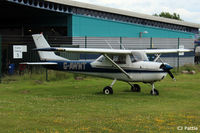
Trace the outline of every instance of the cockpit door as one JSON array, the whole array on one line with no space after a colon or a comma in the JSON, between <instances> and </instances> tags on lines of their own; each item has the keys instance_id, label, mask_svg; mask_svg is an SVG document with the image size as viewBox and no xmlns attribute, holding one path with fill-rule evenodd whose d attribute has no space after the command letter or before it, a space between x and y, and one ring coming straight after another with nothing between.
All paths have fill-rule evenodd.
<instances>
[{"instance_id":1,"label":"cockpit door","mask_svg":"<svg viewBox=\"0 0 200 133\"><path fill-rule=\"evenodd\" d=\"M142 52L132 52L132 55L130 55L130 59L132 63L132 69L134 69L133 76L135 81L142 81L144 80L144 76L143 78L144 74L143 72L144 70L144 62L148 61L148 57L147 57L146 53Z\"/></svg>"},{"instance_id":2,"label":"cockpit door","mask_svg":"<svg viewBox=\"0 0 200 133\"><path fill-rule=\"evenodd\" d=\"M147 57L146 53L139 51L137 52L132 52L132 62L143 61L148 61L148 57Z\"/></svg>"}]
</instances>

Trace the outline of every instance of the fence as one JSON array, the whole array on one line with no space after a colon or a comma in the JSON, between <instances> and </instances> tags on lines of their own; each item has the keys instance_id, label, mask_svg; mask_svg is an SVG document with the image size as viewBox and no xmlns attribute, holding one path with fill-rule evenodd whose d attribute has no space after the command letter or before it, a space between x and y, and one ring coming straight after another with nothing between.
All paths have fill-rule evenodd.
<instances>
[{"instance_id":1,"label":"fence","mask_svg":"<svg viewBox=\"0 0 200 133\"><path fill-rule=\"evenodd\" d=\"M96 48L129 49L170 49L182 47L187 48L194 49L194 44L193 46L194 41L193 39L175 38L139 38L117 37L77 37L57 36L44 36L52 47L69 47L92 48ZM39 57L37 52L31 50L36 47L35 46L33 40L31 36L2 36L2 71L7 73L8 69L8 65L12 63L16 64L16 70L17 68L19 63L22 62L31 61L36 62L34 61L39 61ZM168 63L173 66L177 66L187 64L193 64L194 62L194 54L192 53L186 53L182 56L177 55L179 54L163 54L162 56L164 61ZM55 53L66 58L71 59L93 59L97 57L99 55L89 54L83 54L63 53ZM23 58L21 59L13 59L13 45L23 45L27 46L27 52L23 52Z\"/></svg>"},{"instance_id":2,"label":"fence","mask_svg":"<svg viewBox=\"0 0 200 133\"><path fill-rule=\"evenodd\" d=\"M123 49L175 49L180 48L178 47L185 48L194 49L194 40L192 39L178 38L136 38L118 37L114 38L106 37L74 37L72 41L73 45L77 45L82 48L104 48ZM181 66L185 64L193 64L194 62L194 53L190 52L191 53L185 53L184 55L174 54L164 54L161 56L165 62L166 62L172 65L173 66L177 67ZM86 56L81 56L83 60ZM94 56L88 56L87 54L87 57L96 57ZM155 58L153 57L155 56L151 56L151 59Z\"/></svg>"},{"instance_id":3,"label":"fence","mask_svg":"<svg viewBox=\"0 0 200 133\"><path fill-rule=\"evenodd\" d=\"M175 38L129 38L121 37L117 38L101 37L73 37L72 39L73 45L78 45L82 48L111 48L111 45L113 49L124 49L122 48L129 49L146 49L155 48L159 49L160 48L165 49L174 48L178 48L178 45L184 45L185 48L194 48L193 44L194 42L194 40L193 39Z\"/></svg>"}]
</instances>

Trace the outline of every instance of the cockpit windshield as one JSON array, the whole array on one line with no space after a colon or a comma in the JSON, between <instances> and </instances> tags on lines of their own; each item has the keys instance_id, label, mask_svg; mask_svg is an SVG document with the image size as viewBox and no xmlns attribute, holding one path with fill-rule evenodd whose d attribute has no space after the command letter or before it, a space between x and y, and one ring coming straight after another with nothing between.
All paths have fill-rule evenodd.
<instances>
[{"instance_id":1,"label":"cockpit windshield","mask_svg":"<svg viewBox=\"0 0 200 133\"><path fill-rule=\"evenodd\" d=\"M148 57L147 57L146 53L142 52L132 52L132 56L131 54L130 57L132 62L141 61L148 61Z\"/></svg>"}]
</instances>

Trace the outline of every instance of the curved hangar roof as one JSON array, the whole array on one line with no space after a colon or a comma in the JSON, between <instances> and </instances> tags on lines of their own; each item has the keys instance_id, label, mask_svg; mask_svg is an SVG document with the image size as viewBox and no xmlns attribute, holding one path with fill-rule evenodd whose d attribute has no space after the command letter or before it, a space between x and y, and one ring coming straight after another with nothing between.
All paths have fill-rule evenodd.
<instances>
[{"instance_id":1,"label":"curved hangar roof","mask_svg":"<svg viewBox=\"0 0 200 133\"><path fill-rule=\"evenodd\" d=\"M143 14L130 11L128 11L112 8L101 6L94 5L80 2L68 0L44 0L47 1L55 3L67 5L76 7L89 9L94 10L106 12L111 13L118 14L126 16L135 17L139 18L146 19L154 21L164 22L165 23L181 25L190 27L199 28L200 28L200 24L193 23L182 21L181 21L170 19L159 17Z\"/></svg>"}]
</instances>

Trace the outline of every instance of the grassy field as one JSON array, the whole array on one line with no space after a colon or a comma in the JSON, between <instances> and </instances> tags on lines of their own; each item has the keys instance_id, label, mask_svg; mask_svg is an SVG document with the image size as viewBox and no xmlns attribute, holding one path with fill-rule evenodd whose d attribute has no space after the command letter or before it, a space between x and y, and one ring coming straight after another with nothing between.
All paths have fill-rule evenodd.
<instances>
[{"instance_id":1,"label":"grassy field","mask_svg":"<svg viewBox=\"0 0 200 133\"><path fill-rule=\"evenodd\" d=\"M74 80L74 76L71 74L65 74L58 72L50 72L49 82L45 82L45 74L26 74L20 77L18 76L4 77L3 82L0 86L0 132L5 133L49 133L100 132L110 133L147 132L178 132L177 127L182 126L183 128L190 127L197 127L198 131L193 132L200 132L200 73L194 75L186 74L182 74L176 75L177 82L175 82L168 77L164 80L155 84L160 93L160 96L151 96L150 93L151 86L147 84L140 84L142 88L141 93L134 93L130 91L130 87L128 84L121 82L117 82L113 87L114 91L114 95L102 95L102 88L108 85L113 81L107 79L88 77L81 80ZM188 132L185 128L180 132Z\"/></svg>"}]
</instances>

